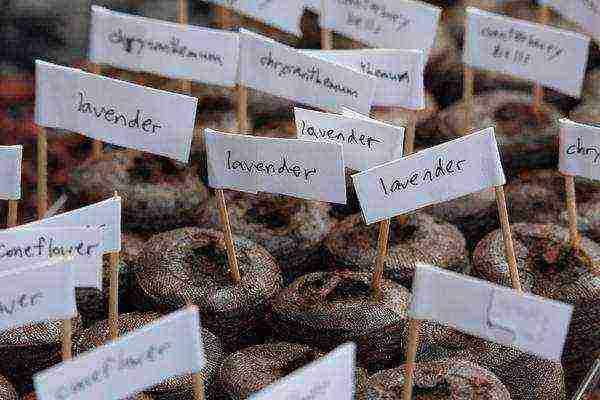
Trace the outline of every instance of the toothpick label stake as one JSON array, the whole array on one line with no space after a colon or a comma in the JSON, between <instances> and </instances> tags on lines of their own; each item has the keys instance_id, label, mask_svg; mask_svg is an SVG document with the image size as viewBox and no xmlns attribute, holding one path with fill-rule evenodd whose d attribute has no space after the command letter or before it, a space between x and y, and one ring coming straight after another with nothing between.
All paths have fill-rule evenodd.
<instances>
[{"instance_id":1,"label":"toothpick label stake","mask_svg":"<svg viewBox=\"0 0 600 400\"><path fill-rule=\"evenodd\" d=\"M591 35L596 39L600 39L600 26L598 23L598 19L600 15L600 1L596 0L538 0L541 4L552 8L561 14L566 18L575 22L581 26L585 32Z\"/></svg>"},{"instance_id":2,"label":"toothpick label stake","mask_svg":"<svg viewBox=\"0 0 600 400\"><path fill-rule=\"evenodd\" d=\"M91 25L89 58L91 62L110 65L128 70L154 73L176 79L184 79L229 87L235 87L237 78L238 53L239 41L235 33L167 22L115 12L99 6L92 6L92 20Z\"/></svg>"},{"instance_id":3,"label":"toothpick label stake","mask_svg":"<svg viewBox=\"0 0 600 400\"><path fill-rule=\"evenodd\" d=\"M318 142L293 139L264 138L222 133L205 128L205 139L208 157L208 173L210 186L219 189L232 189L252 193L262 192L277 193L306 199L345 204L346 200L346 188L341 144L332 142Z\"/></svg>"},{"instance_id":4,"label":"toothpick label stake","mask_svg":"<svg viewBox=\"0 0 600 400\"><path fill-rule=\"evenodd\" d=\"M423 77L426 60L425 53L421 50L389 49L366 49L362 50L333 50L329 51L309 50L303 51L307 54L312 55L328 61L340 64L377 78L378 81L373 101L373 106L392 107L400 107L411 110L420 110L425 108L425 94Z\"/></svg>"},{"instance_id":5,"label":"toothpick label stake","mask_svg":"<svg viewBox=\"0 0 600 400\"><path fill-rule=\"evenodd\" d=\"M98 250L103 253L120 252L121 248L121 198L115 197L88 206L23 225L19 226L19 229L55 228L76 227L99 227L102 231L102 247Z\"/></svg>"},{"instance_id":6,"label":"toothpick label stake","mask_svg":"<svg viewBox=\"0 0 600 400\"><path fill-rule=\"evenodd\" d=\"M19 200L21 197L21 181L22 145L16 145L14 146L0 146L0 199L7 200Z\"/></svg>"},{"instance_id":7,"label":"toothpick label stake","mask_svg":"<svg viewBox=\"0 0 600 400\"><path fill-rule=\"evenodd\" d=\"M9 329L35 322L54 320L70 319L77 315L74 290L74 276L72 267L70 262L61 259L37 264L33 266L1 272L0 277L2 284L0 291L0 332Z\"/></svg>"},{"instance_id":8,"label":"toothpick label stake","mask_svg":"<svg viewBox=\"0 0 600 400\"><path fill-rule=\"evenodd\" d=\"M56 259L60 257L71 257L69 263L72 267L76 287L91 287L102 289L102 230L98 228L68 227L58 228L36 228L24 229L19 227L0 232L0 272L9 270L32 264L38 264Z\"/></svg>"},{"instance_id":9,"label":"toothpick label stake","mask_svg":"<svg viewBox=\"0 0 600 400\"><path fill-rule=\"evenodd\" d=\"M301 20L305 5L305 0L286 0L285 2L268 0L208 0L208 2L224 7L228 8L286 32L298 36L302 36L301 24Z\"/></svg>"},{"instance_id":10,"label":"toothpick label stake","mask_svg":"<svg viewBox=\"0 0 600 400\"><path fill-rule=\"evenodd\" d=\"M35 113L36 123L40 126L65 129L77 132L83 132L86 136L121 146L149 152L171 158L186 163L188 162L195 121L197 99L192 97L145 87L84 72L80 70L59 66L37 60L36 65L36 108Z\"/></svg>"},{"instance_id":11,"label":"toothpick label stake","mask_svg":"<svg viewBox=\"0 0 600 400\"><path fill-rule=\"evenodd\" d=\"M557 90L573 97L580 97L588 56L589 38L576 33L482 11L468 7L467 12L467 35L465 44L464 63L470 67L504 73L532 81Z\"/></svg>"},{"instance_id":12,"label":"toothpick label stake","mask_svg":"<svg viewBox=\"0 0 600 400\"><path fill-rule=\"evenodd\" d=\"M404 134L404 128L380 122L367 116L360 119L353 116L325 113L299 108L294 108L298 139L311 140L322 142L334 141L342 144L346 167L360 171L370 168L388 161L402 157Z\"/></svg>"},{"instance_id":13,"label":"toothpick label stake","mask_svg":"<svg viewBox=\"0 0 600 400\"><path fill-rule=\"evenodd\" d=\"M369 113L376 87L376 78L341 65L326 61L247 30L240 29L240 84L247 87L301 103L314 106L329 111L339 111L343 105L364 113Z\"/></svg>"},{"instance_id":14,"label":"toothpick label stake","mask_svg":"<svg viewBox=\"0 0 600 400\"><path fill-rule=\"evenodd\" d=\"M102 346L77 358L55 366L34 376L34 384L38 400L63 400L83 398L93 400L102 400L110 398L125 398L172 377L200 371L205 363L202 341L200 334L198 311L195 307L190 307L167 316L119 339Z\"/></svg>"},{"instance_id":15,"label":"toothpick label stake","mask_svg":"<svg viewBox=\"0 0 600 400\"><path fill-rule=\"evenodd\" d=\"M435 321L473 335L505 345L508 345L549 360L560 361L569 325L573 306L528 294L522 294L512 289L431 266L417 265L413 287L413 295L409 316L414 319Z\"/></svg>"},{"instance_id":16,"label":"toothpick label stake","mask_svg":"<svg viewBox=\"0 0 600 400\"><path fill-rule=\"evenodd\" d=\"M321 14L322 27L333 30L349 37L363 42L374 47L389 48L422 49L428 54L434 42L442 9L419 1L407 0L374 0L366 2L341 0L324 0L323 5L323 10Z\"/></svg>"},{"instance_id":17,"label":"toothpick label stake","mask_svg":"<svg viewBox=\"0 0 600 400\"><path fill-rule=\"evenodd\" d=\"M367 224L410 212L428 205L450 200L488 188L504 185L505 180L493 128L488 128L479 132L435 146L408 156L359 173L352 176L363 214Z\"/></svg>"},{"instance_id":18,"label":"toothpick label stake","mask_svg":"<svg viewBox=\"0 0 600 400\"><path fill-rule=\"evenodd\" d=\"M270 399L293 400L300 399L323 400L331 399L350 400L354 398L355 390L355 358L356 344L348 343L338 347L328 354L264 389L248 398L251 400L265 400Z\"/></svg>"},{"instance_id":19,"label":"toothpick label stake","mask_svg":"<svg viewBox=\"0 0 600 400\"><path fill-rule=\"evenodd\" d=\"M579 176L600 181L600 128L593 126L578 123L565 119L559 120L560 126L560 137L559 168L560 172L566 175Z\"/></svg>"}]
</instances>

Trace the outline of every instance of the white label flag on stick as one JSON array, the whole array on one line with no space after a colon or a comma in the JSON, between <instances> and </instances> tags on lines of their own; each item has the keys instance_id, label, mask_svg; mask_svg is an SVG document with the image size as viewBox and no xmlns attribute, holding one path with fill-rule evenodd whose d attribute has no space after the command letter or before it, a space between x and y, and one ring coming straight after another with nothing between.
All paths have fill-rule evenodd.
<instances>
[{"instance_id":1,"label":"white label flag on stick","mask_svg":"<svg viewBox=\"0 0 600 400\"><path fill-rule=\"evenodd\" d=\"M505 180L493 128L488 128L479 132L468 135L362 172L352 176L363 214L367 224L383 220L418 209L425 206L450 200L488 188L504 185Z\"/></svg>"},{"instance_id":2,"label":"white label flag on stick","mask_svg":"<svg viewBox=\"0 0 600 400\"><path fill-rule=\"evenodd\" d=\"M394 107L401 107L412 110L419 110L425 108L425 94L423 77L426 60L424 52L420 50L388 49L367 49L363 50L333 50L329 51L307 50L305 53L352 68L360 72L376 77L378 82L373 101L373 106Z\"/></svg>"},{"instance_id":3,"label":"white label flag on stick","mask_svg":"<svg viewBox=\"0 0 600 400\"><path fill-rule=\"evenodd\" d=\"M464 62L467 66L503 73L530 80L557 90L574 97L580 96L588 56L589 38L576 33L482 11L474 8L467 8L467 36L465 45Z\"/></svg>"},{"instance_id":4,"label":"white label flag on stick","mask_svg":"<svg viewBox=\"0 0 600 400\"><path fill-rule=\"evenodd\" d=\"M363 120L350 116L319 112L295 107L294 112L298 139L311 140L324 142L331 141L342 143L345 163L348 168L361 171L394 159L402 157L404 134L404 128L387 124L365 116Z\"/></svg>"},{"instance_id":5,"label":"white label flag on stick","mask_svg":"<svg viewBox=\"0 0 600 400\"><path fill-rule=\"evenodd\" d=\"M97 6L92 6L89 58L93 63L110 65L130 70L149 72L176 79L183 79L230 87L235 86L237 77L238 53L238 37L235 33L187 25L178 24L116 12Z\"/></svg>"},{"instance_id":6,"label":"white label flag on stick","mask_svg":"<svg viewBox=\"0 0 600 400\"><path fill-rule=\"evenodd\" d=\"M592 35L596 40L600 39L600 1L596 0L538 0L542 5L551 7L564 16L564 17L573 21L580 25L586 33Z\"/></svg>"},{"instance_id":7,"label":"white label flag on stick","mask_svg":"<svg viewBox=\"0 0 600 400\"><path fill-rule=\"evenodd\" d=\"M588 125L578 123L565 119L560 119L560 138L559 169L561 173L568 175L576 175L596 180L600 180L600 128Z\"/></svg>"},{"instance_id":8,"label":"white label flag on stick","mask_svg":"<svg viewBox=\"0 0 600 400\"><path fill-rule=\"evenodd\" d=\"M361 1L335 0L324 0L321 18L323 27L340 33L374 47L389 48L422 49L428 55L435 39L438 23L442 9L422 2L410 0L383 0Z\"/></svg>"},{"instance_id":9,"label":"white label flag on stick","mask_svg":"<svg viewBox=\"0 0 600 400\"><path fill-rule=\"evenodd\" d=\"M171 314L116 341L108 343L77 358L63 363L34 376L34 384L38 400L55 400L78 399L99 400L123 398L141 391L172 377L200 371L205 362L197 309L191 307Z\"/></svg>"},{"instance_id":10,"label":"white label flag on stick","mask_svg":"<svg viewBox=\"0 0 600 400\"><path fill-rule=\"evenodd\" d=\"M25 225L21 225L18 229L22 229L80 227L99 227L102 231L102 245L99 250L103 253L118 252L121 250L121 201L120 197L115 197L84 207L48 218L36 221Z\"/></svg>"},{"instance_id":11,"label":"white label flag on stick","mask_svg":"<svg viewBox=\"0 0 600 400\"><path fill-rule=\"evenodd\" d=\"M54 260L60 257L70 257L67 263L72 266L76 287L94 287L102 290L102 230L98 228L71 227L55 228L18 228L0 231L0 272L22 267L26 265L37 264Z\"/></svg>"},{"instance_id":12,"label":"white label flag on stick","mask_svg":"<svg viewBox=\"0 0 600 400\"><path fill-rule=\"evenodd\" d=\"M80 70L56 65L38 60L36 64L36 106L35 113L36 123L40 126L65 129L76 132L82 132L89 137L117 145L144 151L171 158L186 163L188 162L195 121L197 98L159 90L84 72Z\"/></svg>"},{"instance_id":13,"label":"white label flag on stick","mask_svg":"<svg viewBox=\"0 0 600 400\"><path fill-rule=\"evenodd\" d=\"M247 30L240 29L240 84L247 87L298 102L330 111L339 111L342 106L347 106L363 113L369 113L375 91L377 79L344 66L324 60L320 58L308 55L303 52Z\"/></svg>"},{"instance_id":14,"label":"white label flag on stick","mask_svg":"<svg viewBox=\"0 0 600 400\"><path fill-rule=\"evenodd\" d=\"M573 306L527 294L520 293L512 289L444 270L439 268L420 264L416 269L410 313L411 318L419 320L432 320L482 338L514 347L549 360L560 361L569 325Z\"/></svg>"},{"instance_id":15,"label":"white label flag on stick","mask_svg":"<svg viewBox=\"0 0 600 400\"><path fill-rule=\"evenodd\" d=\"M262 22L275 27L285 32L293 34L297 36L302 36L301 21L305 6L305 0L288 0L284 1L262 0L208 0L208 2L228 8Z\"/></svg>"},{"instance_id":16,"label":"white label flag on stick","mask_svg":"<svg viewBox=\"0 0 600 400\"><path fill-rule=\"evenodd\" d=\"M344 163L341 144L332 142L319 142L289 139L250 137L243 135L221 133L205 128L205 140L208 156L208 171L210 187L221 189L231 189L253 193L261 191L282 194L306 199L346 204L346 190L344 174Z\"/></svg>"},{"instance_id":17,"label":"white label flag on stick","mask_svg":"<svg viewBox=\"0 0 600 400\"><path fill-rule=\"evenodd\" d=\"M76 309L74 287L74 279L71 262L64 259L41 263L33 266L7 271L0 273L0 280L2 284L0 291L0 331L46 320L64 320L73 318L76 314Z\"/></svg>"},{"instance_id":18,"label":"white label flag on stick","mask_svg":"<svg viewBox=\"0 0 600 400\"><path fill-rule=\"evenodd\" d=\"M0 146L0 199L7 200L19 200L21 197L21 179L22 145L16 145L14 146Z\"/></svg>"},{"instance_id":19,"label":"white label flag on stick","mask_svg":"<svg viewBox=\"0 0 600 400\"><path fill-rule=\"evenodd\" d=\"M356 344L348 343L338 347L328 354L255 394L250 396L249 400L265 400L269 399L288 400L306 399L319 400L327 400L331 399L342 400L350 400L354 398L355 390L355 358Z\"/></svg>"}]
</instances>

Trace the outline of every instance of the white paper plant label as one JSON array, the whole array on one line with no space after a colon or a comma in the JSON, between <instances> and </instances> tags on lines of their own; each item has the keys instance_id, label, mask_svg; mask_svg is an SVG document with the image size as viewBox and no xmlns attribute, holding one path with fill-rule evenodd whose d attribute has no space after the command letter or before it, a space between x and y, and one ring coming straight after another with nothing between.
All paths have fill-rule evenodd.
<instances>
[{"instance_id":1,"label":"white paper plant label","mask_svg":"<svg viewBox=\"0 0 600 400\"><path fill-rule=\"evenodd\" d=\"M74 278L71 265L62 258L23 268L0 272L0 279L2 283L0 290L0 332L12 328L46 320L53 320L72 319L76 314L76 309L74 287Z\"/></svg>"},{"instance_id":2,"label":"white paper plant label","mask_svg":"<svg viewBox=\"0 0 600 400\"><path fill-rule=\"evenodd\" d=\"M387 48L422 49L427 56L435 40L438 23L441 13L441 9L419 1L407 0L324 0L321 18L323 27L330 29L375 47Z\"/></svg>"},{"instance_id":3,"label":"white paper plant label","mask_svg":"<svg viewBox=\"0 0 600 400\"><path fill-rule=\"evenodd\" d=\"M99 64L106 64L130 70L154 73L176 79L185 79L230 87L235 86L237 77L238 53L239 43L236 33L178 24L115 12L102 7L92 6L92 15L89 56L90 61Z\"/></svg>"},{"instance_id":4,"label":"white paper plant label","mask_svg":"<svg viewBox=\"0 0 600 400\"><path fill-rule=\"evenodd\" d=\"M20 226L16 229L58 228L73 227L99 227L102 231L102 245L100 249L102 253L117 252L121 251L121 201L120 197L114 197L103 201L71 211L60 214Z\"/></svg>"},{"instance_id":5,"label":"white paper plant label","mask_svg":"<svg viewBox=\"0 0 600 400\"><path fill-rule=\"evenodd\" d=\"M356 170L361 171L398 158L402 156L404 137L404 128L380 122L366 116L362 119L355 118L337 114L324 113L295 107L294 112L298 139L310 140L326 142L331 141L341 143L343 147L344 160L347 167Z\"/></svg>"},{"instance_id":6,"label":"white paper plant label","mask_svg":"<svg viewBox=\"0 0 600 400\"><path fill-rule=\"evenodd\" d=\"M515 347L535 355L551 360L560 361L573 309L571 305L545 299L541 297L520 293L512 289L431 266L421 264L416 268L410 314L411 318L418 319L431 320L498 343Z\"/></svg>"},{"instance_id":7,"label":"white paper plant label","mask_svg":"<svg viewBox=\"0 0 600 400\"><path fill-rule=\"evenodd\" d=\"M551 7L568 19L570 19L578 24L583 28L585 32L593 36L596 40L600 39L600 26L598 23L600 20L600 0L539 0L539 3Z\"/></svg>"},{"instance_id":8,"label":"white paper plant label","mask_svg":"<svg viewBox=\"0 0 600 400\"><path fill-rule=\"evenodd\" d=\"M197 98L146 87L44 62L37 60L36 65L36 99L35 118L38 125L46 127L67 129L106 142L169 157L184 163L188 162L195 121Z\"/></svg>"},{"instance_id":9,"label":"white paper plant label","mask_svg":"<svg viewBox=\"0 0 600 400\"><path fill-rule=\"evenodd\" d=\"M93 400L120 399L136 393L172 377L200 371L205 361L197 308L191 307L168 315L115 341L108 343L77 358L58 365L34 376L34 384L38 400L65 400L86 399Z\"/></svg>"},{"instance_id":10,"label":"white paper plant label","mask_svg":"<svg viewBox=\"0 0 600 400\"><path fill-rule=\"evenodd\" d=\"M210 186L214 188L225 188L254 193L260 192L277 193L307 199L346 204L346 188L341 144L332 142L318 142L292 139L264 138L222 133L206 128L205 136L208 158L208 173Z\"/></svg>"},{"instance_id":11,"label":"white paper plant label","mask_svg":"<svg viewBox=\"0 0 600 400\"><path fill-rule=\"evenodd\" d=\"M368 224L409 212L425 206L450 200L488 188L504 185L505 180L493 128L483 130L413 154L409 156L375 167L352 176L364 218Z\"/></svg>"},{"instance_id":12,"label":"white paper plant label","mask_svg":"<svg viewBox=\"0 0 600 400\"><path fill-rule=\"evenodd\" d=\"M0 199L7 200L19 200L21 197L21 173L22 151L22 145L17 145L15 146L0 146Z\"/></svg>"},{"instance_id":13,"label":"white paper plant label","mask_svg":"<svg viewBox=\"0 0 600 400\"><path fill-rule=\"evenodd\" d=\"M589 38L576 33L486 12L473 8L467 8L467 35L463 62L469 66L507 74L537 82L542 85L552 88L574 97L580 96L588 56Z\"/></svg>"},{"instance_id":14,"label":"white paper plant label","mask_svg":"<svg viewBox=\"0 0 600 400\"><path fill-rule=\"evenodd\" d=\"M306 0L287 0L283 1L279 0L208 0L209 2L235 10L235 11L275 27L281 30L298 36L302 36L301 26L301 19L305 6Z\"/></svg>"},{"instance_id":15,"label":"white paper plant label","mask_svg":"<svg viewBox=\"0 0 600 400\"><path fill-rule=\"evenodd\" d=\"M373 105L378 106L401 107L413 110L419 110L425 108L425 93L423 79L424 69L426 62L424 51L418 50L391 49L366 49L362 50L334 50L330 51L306 50L307 54L314 55L323 59L341 64L377 78L378 82L373 101Z\"/></svg>"},{"instance_id":16,"label":"white paper plant label","mask_svg":"<svg viewBox=\"0 0 600 400\"><path fill-rule=\"evenodd\" d=\"M240 34L240 84L251 88L294 101L332 111L338 111L343 106L347 106L364 113L369 113L376 87L376 78L359 72L353 69L312 56L263 36L241 29Z\"/></svg>"},{"instance_id":17,"label":"white paper plant label","mask_svg":"<svg viewBox=\"0 0 600 400\"><path fill-rule=\"evenodd\" d=\"M576 123L566 119L560 119L560 124L559 169L561 173L568 175L576 175L596 180L600 180L600 128L588 125Z\"/></svg>"},{"instance_id":18,"label":"white paper plant label","mask_svg":"<svg viewBox=\"0 0 600 400\"><path fill-rule=\"evenodd\" d=\"M250 396L249 400L298 400L302 399L321 400L335 399L340 400L350 400L354 398L355 388L355 358L356 344L348 343L339 347L320 359L306 366L255 394Z\"/></svg>"}]
</instances>

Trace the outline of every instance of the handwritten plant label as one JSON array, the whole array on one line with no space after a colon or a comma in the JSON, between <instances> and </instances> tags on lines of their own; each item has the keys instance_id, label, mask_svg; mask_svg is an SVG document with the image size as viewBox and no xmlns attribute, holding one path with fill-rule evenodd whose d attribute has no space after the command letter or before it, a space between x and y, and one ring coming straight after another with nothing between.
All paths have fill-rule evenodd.
<instances>
[{"instance_id":1,"label":"handwritten plant label","mask_svg":"<svg viewBox=\"0 0 600 400\"><path fill-rule=\"evenodd\" d=\"M121 250L121 197L114 197L103 201L71 211L22 225L12 230L47 228L64 228L75 227L100 228L102 231L102 244L99 249L102 253L117 252Z\"/></svg>"},{"instance_id":2,"label":"handwritten plant label","mask_svg":"<svg viewBox=\"0 0 600 400\"><path fill-rule=\"evenodd\" d=\"M326 142L331 141L341 143L343 147L344 159L347 167L360 171L367 169L402 156L404 136L404 128L387 124L365 116L365 120L337 114L324 113L295 107L294 112L298 139L310 140Z\"/></svg>"},{"instance_id":3,"label":"handwritten plant label","mask_svg":"<svg viewBox=\"0 0 600 400\"><path fill-rule=\"evenodd\" d=\"M0 272L56 259L60 257L71 257L69 264L72 266L76 287L94 287L102 290L102 230L98 228L70 227L66 228L18 228L0 231Z\"/></svg>"},{"instance_id":4,"label":"handwritten plant label","mask_svg":"<svg viewBox=\"0 0 600 400\"><path fill-rule=\"evenodd\" d=\"M187 79L195 81L231 87L236 85L239 46L237 34L229 32L167 22L116 12L97 6L92 6L89 58L91 62L110 65L129 70L149 72L177 79Z\"/></svg>"},{"instance_id":5,"label":"handwritten plant label","mask_svg":"<svg viewBox=\"0 0 600 400\"><path fill-rule=\"evenodd\" d=\"M491 187L504 185L505 180L493 128L488 128L479 132L468 135L362 172L352 176L364 218L368 224L409 212L433 204L450 200Z\"/></svg>"},{"instance_id":6,"label":"handwritten plant label","mask_svg":"<svg viewBox=\"0 0 600 400\"><path fill-rule=\"evenodd\" d=\"M209 182L211 187L231 189L253 193L262 192L277 193L306 199L345 204L346 200L346 190L344 172L344 164L341 144L332 142L318 142L292 139L264 138L222 133L205 128L205 141L207 149Z\"/></svg>"},{"instance_id":7,"label":"handwritten plant label","mask_svg":"<svg viewBox=\"0 0 600 400\"><path fill-rule=\"evenodd\" d=\"M573 122L567 119L559 119L560 126L559 167L560 172L566 175L576 175L596 180L600 180L600 128L598 127Z\"/></svg>"},{"instance_id":8,"label":"handwritten plant label","mask_svg":"<svg viewBox=\"0 0 600 400\"><path fill-rule=\"evenodd\" d=\"M302 36L301 21L305 6L305 0L288 0L284 1L278 0L208 0L208 2L232 9L237 12L243 14L277 28L285 32L298 36Z\"/></svg>"},{"instance_id":9,"label":"handwritten plant label","mask_svg":"<svg viewBox=\"0 0 600 400\"><path fill-rule=\"evenodd\" d=\"M373 105L386 107L397 106L419 111L425 107L425 93L423 79L424 69L426 62L424 51L418 50L388 49L366 49L364 50L336 50L328 51L310 50L304 51L308 54L316 56L325 60L341 64L377 78L378 82L373 101Z\"/></svg>"},{"instance_id":10,"label":"handwritten plant label","mask_svg":"<svg viewBox=\"0 0 600 400\"><path fill-rule=\"evenodd\" d=\"M141 391L172 377L200 371L205 362L202 340L200 334L198 312L195 306L170 314L123 337L84 354L78 358L64 362L34 376L34 384L38 400L57 400L80 399L99 400L123 398Z\"/></svg>"},{"instance_id":11,"label":"handwritten plant label","mask_svg":"<svg viewBox=\"0 0 600 400\"><path fill-rule=\"evenodd\" d=\"M434 42L438 24L441 14L441 8L432 6L422 2L407 0L323 0L322 26L365 43L374 47L389 48L422 49L427 56Z\"/></svg>"},{"instance_id":12,"label":"handwritten plant label","mask_svg":"<svg viewBox=\"0 0 600 400\"><path fill-rule=\"evenodd\" d=\"M354 398L355 390L355 358L356 344L348 343L338 347L323 357L287 376L259 392L249 397L249 400L265 400L270 399L293 400L307 399L316 400L325 400L329 399L350 400Z\"/></svg>"},{"instance_id":13,"label":"handwritten plant label","mask_svg":"<svg viewBox=\"0 0 600 400\"><path fill-rule=\"evenodd\" d=\"M589 38L576 33L482 11L474 8L467 8L468 35L465 42L464 62L469 66L508 74L540 83L574 97L580 96L588 55Z\"/></svg>"},{"instance_id":14,"label":"handwritten plant label","mask_svg":"<svg viewBox=\"0 0 600 400\"><path fill-rule=\"evenodd\" d=\"M549 360L560 361L572 313L573 306L532 295L520 293L512 289L431 266L419 265L416 269L413 287L413 296L409 314L413 319L432 320L482 338L513 347Z\"/></svg>"},{"instance_id":15,"label":"handwritten plant label","mask_svg":"<svg viewBox=\"0 0 600 400\"><path fill-rule=\"evenodd\" d=\"M36 64L36 104L35 113L36 123L41 126L64 129L85 134L89 137L117 145L145 151L175 159L187 163L194 129L197 98L159 90L88 73L75 69L56 65L38 60Z\"/></svg>"},{"instance_id":16,"label":"handwritten plant label","mask_svg":"<svg viewBox=\"0 0 600 400\"><path fill-rule=\"evenodd\" d=\"M600 16L600 0L539 0L541 5L550 6L566 18L575 22L581 26L585 31L596 39L600 39L600 27L598 23Z\"/></svg>"},{"instance_id":17,"label":"handwritten plant label","mask_svg":"<svg viewBox=\"0 0 600 400\"><path fill-rule=\"evenodd\" d=\"M339 110L341 106L348 106L364 113L369 113L376 85L376 78L356 71L352 69L308 55L300 51L244 29L240 29L240 83L245 86L294 101L333 111Z\"/></svg>"},{"instance_id":18,"label":"handwritten plant label","mask_svg":"<svg viewBox=\"0 0 600 400\"><path fill-rule=\"evenodd\" d=\"M7 200L17 200L21 198L21 179L22 145L16 145L14 146L0 146L0 199Z\"/></svg>"},{"instance_id":19,"label":"handwritten plant label","mask_svg":"<svg viewBox=\"0 0 600 400\"><path fill-rule=\"evenodd\" d=\"M61 259L0 273L0 279L2 283L0 290L0 332L9 329L40 321L70 319L76 315L76 310L73 273L70 263Z\"/></svg>"}]
</instances>

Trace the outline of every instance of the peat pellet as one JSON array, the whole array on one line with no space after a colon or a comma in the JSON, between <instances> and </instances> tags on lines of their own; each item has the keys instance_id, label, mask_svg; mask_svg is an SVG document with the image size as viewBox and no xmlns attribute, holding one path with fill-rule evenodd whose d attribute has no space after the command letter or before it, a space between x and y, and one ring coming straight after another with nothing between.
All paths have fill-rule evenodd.
<instances>
[{"instance_id":1,"label":"peat pellet","mask_svg":"<svg viewBox=\"0 0 600 400\"><path fill-rule=\"evenodd\" d=\"M224 354L219 338L206 329L200 327L206 361L205 365L200 372L204 379L205 391L209 392L216 372L223 358ZM188 374L170 378L145 391L154 398L162 400L182 400L190 398L193 392L193 382L192 375ZM109 335L108 320L103 320L83 331L75 344L75 353L81 354L103 345L110 339ZM159 319L161 315L157 313L136 313L119 314L119 335L123 336Z\"/></svg>"},{"instance_id":2,"label":"peat pellet","mask_svg":"<svg viewBox=\"0 0 600 400\"><path fill-rule=\"evenodd\" d=\"M165 232L154 236L147 241L140 259L140 269L135 272L137 289L143 294L138 300L143 307L148 301L157 309L165 312L176 310L190 301L198 306L203 326L219 336L227 350L234 350L245 345L258 343L257 329L262 325L263 318L271 300L279 291L283 284L279 268L275 260L265 248L246 238L237 235L233 237L241 277L241 281L236 284L231 279L225 242L222 232L213 230L189 227Z\"/></svg>"},{"instance_id":3,"label":"peat pellet","mask_svg":"<svg viewBox=\"0 0 600 400\"><path fill-rule=\"evenodd\" d=\"M5 400L18 400L18 395L15 389L11 383L4 377L0 374L0 399Z\"/></svg>"}]
</instances>

